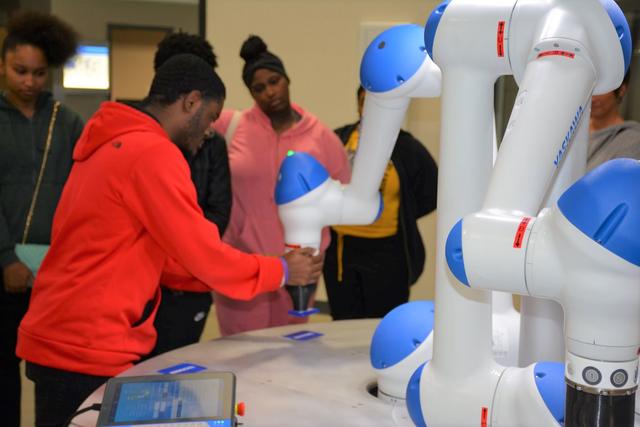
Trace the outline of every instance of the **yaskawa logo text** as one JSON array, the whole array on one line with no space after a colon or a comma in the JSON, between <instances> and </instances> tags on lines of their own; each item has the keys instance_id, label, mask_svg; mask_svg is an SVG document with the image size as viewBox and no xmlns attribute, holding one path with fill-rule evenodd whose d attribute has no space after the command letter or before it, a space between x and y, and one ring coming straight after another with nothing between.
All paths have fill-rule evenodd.
<instances>
[{"instance_id":1,"label":"yaskawa logo text","mask_svg":"<svg viewBox=\"0 0 640 427\"><path fill-rule=\"evenodd\" d=\"M581 117L584 108L580 105L572 121L570 128L565 136L560 149L558 152L554 161L554 165L557 167L559 164L570 143L573 136L576 130Z\"/></svg>"}]
</instances>

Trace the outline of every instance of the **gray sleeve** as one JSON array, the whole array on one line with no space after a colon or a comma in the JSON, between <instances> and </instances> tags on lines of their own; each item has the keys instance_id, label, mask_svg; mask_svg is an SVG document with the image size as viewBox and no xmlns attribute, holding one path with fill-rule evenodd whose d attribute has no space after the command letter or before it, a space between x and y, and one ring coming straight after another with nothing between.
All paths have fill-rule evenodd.
<instances>
[{"instance_id":1,"label":"gray sleeve","mask_svg":"<svg viewBox=\"0 0 640 427\"><path fill-rule=\"evenodd\" d=\"M617 134L615 138L609 143L607 148L609 151L609 160L617 158L630 158L640 160L640 126L637 128L629 128L624 130Z\"/></svg>"},{"instance_id":2,"label":"gray sleeve","mask_svg":"<svg viewBox=\"0 0 640 427\"><path fill-rule=\"evenodd\" d=\"M590 154L587 166L587 172L610 160L620 158L630 158L640 160L640 125L633 122L626 122L623 128L618 127L611 129L608 134L599 135L591 138L590 143L594 149Z\"/></svg>"}]
</instances>

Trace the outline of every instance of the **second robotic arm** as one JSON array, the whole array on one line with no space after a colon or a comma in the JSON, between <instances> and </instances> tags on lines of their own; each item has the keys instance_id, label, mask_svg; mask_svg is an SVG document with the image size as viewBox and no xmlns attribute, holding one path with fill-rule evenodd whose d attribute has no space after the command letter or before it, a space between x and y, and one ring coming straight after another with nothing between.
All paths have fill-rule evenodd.
<instances>
[{"instance_id":1,"label":"second robotic arm","mask_svg":"<svg viewBox=\"0 0 640 427\"><path fill-rule=\"evenodd\" d=\"M552 29L569 27L547 25L536 43L522 74L519 92L482 210L466 216L454 226L447 240L446 251L448 266L461 283L474 288L503 291L557 300L565 310L567 406L567 422L577 422L581 417L596 418L615 420L614 425L630 425L633 421L633 401L638 382L638 352L640 347L640 196L637 191L640 180L640 162L624 159L612 161L595 170L571 186L552 208L537 212L553 178L572 144L586 143L585 139L573 142L577 135L585 135L591 91L602 92L615 87L612 73L620 77L628 59L627 51L615 61L618 65L605 70L591 56L595 50L584 30L569 32L576 37L554 36ZM564 10L558 8L547 21L568 16Z\"/></svg>"}]
</instances>

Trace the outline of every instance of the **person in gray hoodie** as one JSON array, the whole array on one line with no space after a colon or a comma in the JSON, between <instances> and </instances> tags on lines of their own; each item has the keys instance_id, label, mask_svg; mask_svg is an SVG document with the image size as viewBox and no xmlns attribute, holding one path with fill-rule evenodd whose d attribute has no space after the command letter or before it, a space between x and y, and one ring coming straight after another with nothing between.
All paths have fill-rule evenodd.
<instances>
[{"instance_id":1,"label":"person in gray hoodie","mask_svg":"<svg viewBox=\"0 0 640 427\"><path fill-rule=\"evenodd\" d=\"M19 426L21 383L19 371L20 360L15 353L18 326L27 309L35 272L27 266L28 262L16 252L16 244L49 245L53 216L65 182L71 169L73 148L83 129L83 123L78 115L63 105L59 105L45 89L51 67L62 66L76 51L77 37L72 28L52 15L28 11L15 14L8 23L8 32L0 50L0 76L5 78L6 90L0 93L0 267L2 271L0 278L0 382L3 386L3 397L0 401L0 412L5 426Z\"/></svg>"},{"instance_id":2,"label":"person in gray hoodie","mask_svg":"<svg viewBox=\"0 0 640 427\"><path fill-rule=\"evenodd\" d=\"M629 120L625 121L620 112L619 108L628 87L630 72L629 70L624 78L622 83L616 90L600 95L593 96L590 120L590 134L588 151L587 172L609 160L617 158L625 158L640 159L640 123Z\"/></svg>"}]
</instances>

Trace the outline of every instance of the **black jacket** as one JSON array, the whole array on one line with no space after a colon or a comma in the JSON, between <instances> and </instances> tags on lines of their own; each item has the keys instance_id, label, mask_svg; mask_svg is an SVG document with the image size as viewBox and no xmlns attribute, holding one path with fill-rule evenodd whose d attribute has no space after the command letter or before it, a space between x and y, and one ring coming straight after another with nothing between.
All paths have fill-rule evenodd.
<instances>
[{"instance_id":1,"label":"black jacket","mask_svg":"<svg viewBox=\"0 0 640 427\"><path fill-rule=\"evenodd\" d=\"M195 155L184 154L190 166L192 180L196 188L198 203L203 211L206 218L217 225L221 237L224 233L229 222L232 200L230 174L227 149L225 139L220 134L216 133L214 135L205 139L203 144Z\"/></svg>"},{"instance_id":2,"label":"black jacket","mask_svg":"<svg viewBox=\"0 0 640 427\"><path fill-rule=\"evenodd\" d=\"M397 171L399 177L401 193L398 224L407 263L409 284L415 283L423 271L426 257L425 250L417 224L418 219L436 209L437 193L437 165L425 147L409 133L401 130L391 156L391 160ZM335 131L345 145L350 135L360 123L355 123L338 128Z\"/></svg>"}]
</instances>

